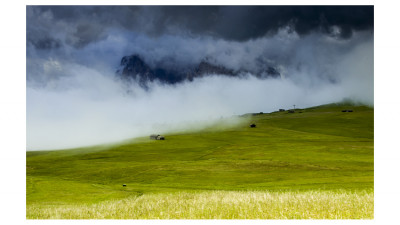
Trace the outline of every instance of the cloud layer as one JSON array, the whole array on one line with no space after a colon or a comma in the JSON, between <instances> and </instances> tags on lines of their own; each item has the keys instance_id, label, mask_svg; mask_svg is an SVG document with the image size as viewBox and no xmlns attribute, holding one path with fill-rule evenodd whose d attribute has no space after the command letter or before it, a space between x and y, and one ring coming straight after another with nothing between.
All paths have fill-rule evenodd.
<instances>
[{"instance_id":1,"label":"cloud layer","mask_svg":"<svg viewBox=\"0 0 400 225\"><path fill-rule=\"evenodd\" d=\"M158 36L166 34L201 36L206 35L227 40L238 41L245 41L269 35L274 35L283 27L288 27L299 35L306 35L312 32L316 31L346 39L352 37L353 31L363 31L373 29L373 6L201 6L78 6L42 6L34 7L27 7L28 22L32 24L28 29L28 39L39 48L46 48L57 47L62 39L67 43L77 47L82 47L88 44L106 38L108 28L126 29L130 31L144 33L149 36ZM65 33L65 38L49 33L43 33L39 31L50 28L56 35L61 31Z\"/></svg>"},{"instance_id":2,"label":"cloud layer","mask_svg":"<svg viewBox=\"0 0 400 225\"><path fill-rule=\"evenodd\" d=\"M190 129L198 129L226 117L252 112L267 112L292 106L305 107L340 101L347 98L373 106L373 31L370 19L374 17L370 7L316 8L271 7L191 7L187 8L165 7L38 7L27 6L27 150L58 149L106 143L157 133ZM116 72L122 56L138 54L151 66L161 65L175 69L197 64L204 59L234 70L260 71L269 65L279 69L283 79L257 79L250 74L240 77L209 76L171 86L156 82L149 84L149 90L144 90L135 83L129 84L116 78ZM243 26L233 32L231 21L241 21ZM350 27L351 35L345 34L345 27ZM319 22L311 23L318 17Z\"/></svg>"}]
</instances>

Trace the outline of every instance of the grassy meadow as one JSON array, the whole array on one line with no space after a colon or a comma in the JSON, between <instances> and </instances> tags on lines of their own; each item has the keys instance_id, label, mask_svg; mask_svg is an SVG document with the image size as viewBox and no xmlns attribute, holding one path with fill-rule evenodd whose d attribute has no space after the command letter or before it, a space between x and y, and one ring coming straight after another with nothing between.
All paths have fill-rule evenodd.
<instances>
[{"instance_id":1,"label":"grassy meadow","mask_svg":"<svg viewBox=\"0 0 400 225\"><path fill-rule=\"evenodd\" d=\"M243 116L238 118L239 122L229 126L222 122L199 131L165 134L166 140L162 141L151 140L147 137L140 138L114 145L54 151L27 151L26 166L26 207L28 219L211 219L344 219L373 218L374 156L373 127L373 108L342 104L331 104L307 109L297 109L295 113L277 112ZM342 109L353 109L354 112L341 112ZM255 123L257 128L250 128L249 123Z\"/></svg>"}]
</instances>

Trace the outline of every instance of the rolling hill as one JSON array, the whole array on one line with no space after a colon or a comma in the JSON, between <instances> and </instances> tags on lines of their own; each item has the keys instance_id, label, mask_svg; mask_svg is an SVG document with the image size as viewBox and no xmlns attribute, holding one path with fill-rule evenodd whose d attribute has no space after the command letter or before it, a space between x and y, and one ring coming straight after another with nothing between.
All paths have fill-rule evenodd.
<instances>
[{"instance_id":1,"label":"rolling hill","mask_svg":"<svg viewBox=\"0 0 400 225\"><path fill-rule=\"evenodd\" d=\"M239 191L302 192L319 190L336 192L345 191L352 192L373 191L374 183L374 117L373 108L339 103L303 109L297 109L293 114L288 111L245 115L235 119L240 121L236 126L226 126L226 120L200 131L164 134L166 140L151 140L147 137L130 140L117 145L102 146L56 151L27 151L26 156L26 191L27 208L34 206L44 207L77 204L95 204L111 200L121 200L133 197L163 193L171 193L211 191ZM345 109L352 109L354 112L341 112ZM257 124L255 128L249 127L251 123Z\"/></svg>"}]
</instances>

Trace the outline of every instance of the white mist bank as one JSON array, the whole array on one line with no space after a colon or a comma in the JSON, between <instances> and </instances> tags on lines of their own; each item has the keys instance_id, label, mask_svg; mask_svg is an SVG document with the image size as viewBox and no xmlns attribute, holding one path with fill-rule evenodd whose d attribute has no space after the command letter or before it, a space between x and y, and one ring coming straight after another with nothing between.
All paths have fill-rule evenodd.
<instances>
[{"instance_id":1,"label":"white mist bank","mask_svg":"<svg viewBox=\"0 0 400 225\"><path fill-rule=\"evenodd\" d=\"M152 133L162 133L192 129L200 129L217 121L221 118L253 112L269 112L284 108L291 108L293 104L303 108L342 100L349 97L343 87L332 85L322 86L317 89L309 90L298 86L291 81L275 79L267 80L261 80L251 77L243 79L218 76L212 76L172 86L153 84L148 92L137 87L132 89L131 94L123 94L121 86L117 85L112 79L108 80L108 88L103 91L99 91L100 87L93 86L62 91L28 88L27 93L27 150L59 149L108 143L141 136L146 136Z\"/></svg>"}]
</instances>

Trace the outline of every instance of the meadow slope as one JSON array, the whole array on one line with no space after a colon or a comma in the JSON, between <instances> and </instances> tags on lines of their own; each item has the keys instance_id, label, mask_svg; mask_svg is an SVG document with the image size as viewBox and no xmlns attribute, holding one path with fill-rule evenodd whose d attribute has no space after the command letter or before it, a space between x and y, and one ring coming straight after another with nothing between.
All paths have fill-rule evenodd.
<instances>
[{"instance_id":1,"label":"meadow slope","mask_svg":"<svg viewBox=\"0 0 400 225\"><path fill-rule=\"evenodd\" d=\"M162 195L161 199L170 195L223 192L229 195L233 193L290 193L324 193L328 196L334 196L334 193L349 195L365 196L366 202L360 205L368 204L369 214L357 218L373 218L374 143L373 138L374 122L373 108L343 104L331 104L307 109L297 109L295 113L277 112L242 116L239 123L233 126L227 126L224 122L200 131L169 134L164 134L167 140L161 141L149 140L147 136L115 145L56 151L27 151L26 180L27 218L65 218L70 217L61 214L57 217L51 209L62 207L94 207L110 202L124 201ZM172 217L165 216L160 218L198 218L196 217ZM133 218L125 215L107 218ZM302 218L326 218L307 215ZM352 109L354 112L341 112L342 109ZM257 128L250 128L249 123L255 123ZM273 217L256 216L253 218L273 218ZM226 218L211 216L202 218ZM103 218L97 216L82 218ZM49 214L42 214L47 210ZM145 218L158 218L150 216ZM244 216L238 218L249 218ZM286 218L282 216L276 218Z\"/></svg>"}]
</instances>

